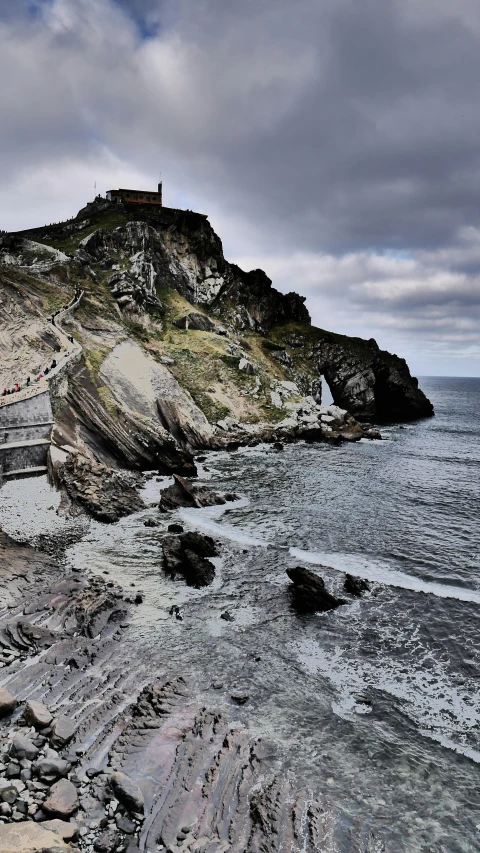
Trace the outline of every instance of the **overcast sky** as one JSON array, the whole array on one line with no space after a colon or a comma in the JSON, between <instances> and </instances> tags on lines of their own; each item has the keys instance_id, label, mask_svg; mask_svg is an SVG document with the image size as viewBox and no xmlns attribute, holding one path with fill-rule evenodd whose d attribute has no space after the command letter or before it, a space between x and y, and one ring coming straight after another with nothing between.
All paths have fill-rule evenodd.
<instances>
[{"instance_id":1,"label":"overcast sky","mask_svg":"<svg viewBox=\"0 0 480 853\"><path fill-rule=\"evenodd\" d=\"M121 186L155 187L161 170L165 204L204 211L223 240L226 257L246 268L263 267L279 289L304 293L315 325L345 333L376 338L380 346L405 356L415 374L480 376L480 2L474 0L249 0L0 0L0 163L0 228L14 230L68 218L98 192Z\"/></svg>"}]
</instances>

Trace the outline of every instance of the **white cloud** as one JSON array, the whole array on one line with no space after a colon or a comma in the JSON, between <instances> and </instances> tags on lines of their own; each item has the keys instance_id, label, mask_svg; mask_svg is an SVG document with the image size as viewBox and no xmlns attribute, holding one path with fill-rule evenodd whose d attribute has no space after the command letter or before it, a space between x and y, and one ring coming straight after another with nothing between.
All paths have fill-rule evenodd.
<instances>
[{"instance_id":1,"label":"white cloud","mask_svg":"<svg viewBox=\"0 0 480 853\"><path fill-rule=\"evenodd\" d=\"M378 338L381 345L407 356L417 370L447 371L454 356L467 372L478 372L479 346L480 230L477 226L480 173L477 79L480 72L480 17L474 0L460 0L456 5L375 0L366 5L337 0L268 0L229 4L215 0L195 4L122 0L123 7L112 0L55 0L43 6L43 17L30 18L23 3L16 18L0 0L0 73L1 155L4 177L0 190L1 227L13 230L70 217L92 197L94 180L100 192L117 185L154 186L162 169L166 203L206 211L225 244L227 256L247 267L261 266L280 288L305 293L315 323L347 333ZM143 40L127 9L161 23L156 36Z\"/></svg>"}]
</instances>

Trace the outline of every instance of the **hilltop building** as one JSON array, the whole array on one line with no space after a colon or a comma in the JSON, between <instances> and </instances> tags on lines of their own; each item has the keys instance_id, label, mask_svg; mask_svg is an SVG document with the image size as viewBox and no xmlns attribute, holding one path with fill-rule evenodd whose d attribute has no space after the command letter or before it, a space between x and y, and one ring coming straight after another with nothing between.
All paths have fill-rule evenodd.
<instances>
[{"instance_id":1,"label":"hilltop building","mask_svg":"<svg viewBox=\"0 0 480 853\"><path fill-rule=\"evenodd\" d=\"M120 189L107 191L106 198L111 201L119 203L123 202L145 204L152 204L162 206L162 184L161 181L158 185L158 192L150 192L141 190L127 189L122 188Z\"/></svg>"}]
</instances>

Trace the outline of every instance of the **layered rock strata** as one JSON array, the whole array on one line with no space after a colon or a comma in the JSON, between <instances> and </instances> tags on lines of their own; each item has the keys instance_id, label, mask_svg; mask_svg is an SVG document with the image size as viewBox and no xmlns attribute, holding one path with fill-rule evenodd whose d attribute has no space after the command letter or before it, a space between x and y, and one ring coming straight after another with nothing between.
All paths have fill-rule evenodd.
<instances>
[{"instance_id":1,"label":"layered rock strata","mask_svg":"<svg viewBox=\"0 0 480 853\"><path fill-rule=\"evenodd\" d=\"M16 585L14 571L21 549L26 559L39 559L32 549L12 547L7 560L0 564L0 572L14 598L9 607L0 604L0 641L4 652L2 678L18 705L0 721L0 767L14 763L27 740L32 746L31 758L25 758L8 780L0 769L0 790L11 789L11 805L0 814L0 850L34 851L38 849L120 851L178 850L187 853L265 853L331 851L338 849L334 821L327 797L294 788L294 782L278 773L273 745L251 737L244 725L233 723L213 705L201 704L182 675L167 681L148 671L148 664L133 644L128 642L126 605L122 591L99 580L63 573L59 566L42 556L43 575L32 573L26 596ZM67 712L75 726L68 742L51 747L56 726L30 730L23 719L26 698L43 704L57 721ZM375 838L361 837L358 842L367 853L377 850ZM53 767L66 776L54 780ZM8 649L16 653L6 661Z\"/></svg>"}]
</instances>

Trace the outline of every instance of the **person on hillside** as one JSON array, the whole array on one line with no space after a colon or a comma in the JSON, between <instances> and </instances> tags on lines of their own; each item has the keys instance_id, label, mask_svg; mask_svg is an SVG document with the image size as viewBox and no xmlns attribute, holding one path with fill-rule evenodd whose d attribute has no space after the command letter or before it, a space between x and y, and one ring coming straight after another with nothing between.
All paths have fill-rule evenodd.
<instances>
[{"instance_id":1,"label":"person on hillside","mask_svg":"<svg viewBox=\"0 0 480 853\"><path fill-rule=\"evenodd\" d=\"M31 376L28 376L26 382L26 387L30 387L31 382L30 377Z\"/></svg>"},{"instance_id":2,"label":"person on hillside","mask_svg":"<svg viewBox=\"0 0 480 853\"><path fill-rule=\"evenodd\" d=\"M14 389L14 393L18 392L20 389L20 387L18 383L15 383Z\"/></svg>"},{"instance_id":3,"label":"person on hillside","mask_svg":"<svg viewBox=\"0 0 480 853\"><path fill-rule=\"evenodd\" d=\"M55 357L52 361L51 365L51 369L55 368L57 365L57 364Z\"/></svg>"},{"instance_id":4,"label":"person on hillside","mask_svg":"<svg viewBox=\"0 0 480 853\"><path fill-rule=\"evenodd\" d=\"M7 390L5 387L2 394L2 396L6 396L7 392Z\"/></svg>"}]
</instances>

